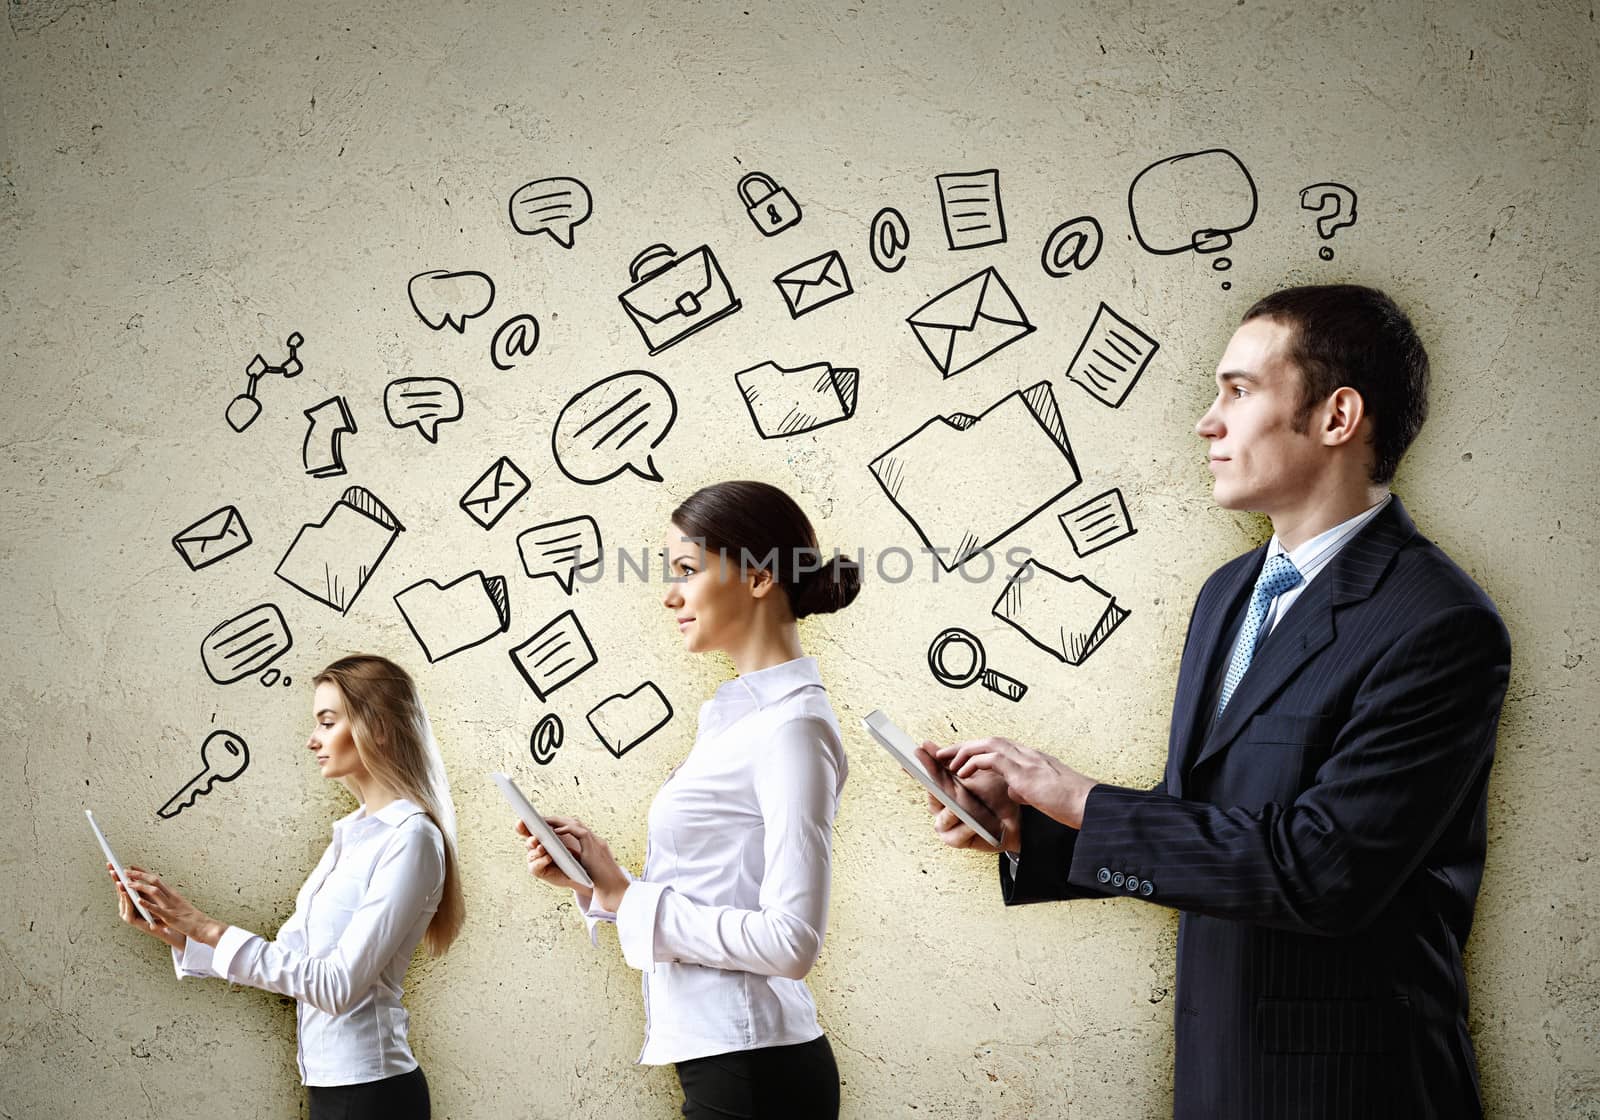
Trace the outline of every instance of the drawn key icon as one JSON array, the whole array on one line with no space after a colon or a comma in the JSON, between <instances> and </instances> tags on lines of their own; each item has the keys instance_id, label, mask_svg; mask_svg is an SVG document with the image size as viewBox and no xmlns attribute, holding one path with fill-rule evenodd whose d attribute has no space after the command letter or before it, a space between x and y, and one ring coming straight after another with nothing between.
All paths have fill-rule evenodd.
<instances>
[{"instance_id":1,"label":"drawn key icon","mask_svg":"<svg viewBox=\"0 0 1600 1120\"><path fill-rule=\"evenodd\" d=\"M201 751L203 770L191 780L170 800L157 811L162 819L172 819L182 810L191 806L199 796L209 793L217 781L231 781L244 772L249 762L248 748L243 739L231 731L219 730L211 733L202 744Z\"/></svg>"}]
</instances>

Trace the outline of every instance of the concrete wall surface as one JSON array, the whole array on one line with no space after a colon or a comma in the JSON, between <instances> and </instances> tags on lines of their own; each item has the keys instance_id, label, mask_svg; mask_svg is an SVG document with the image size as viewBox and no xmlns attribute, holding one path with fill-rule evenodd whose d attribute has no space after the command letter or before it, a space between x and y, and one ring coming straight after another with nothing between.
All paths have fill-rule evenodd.
<instances>
[{"instance_id":1,"label":"concrete wall surface","mask_svg":"<svg viewBox=\"0 0 1600 1120\"><path fill-rule=\"evenodd\" d=\"M651 796L693 743L696 710L732 667L684 654L654 579L562 584L526 573L517 537L542 522L591 515L608 551L655 552L677 501L720 478L765 478L797 495L827 547L866 552L867 586L851 610L802 623L846 733L851 771L837 822L830 928L810 984L842 1068L846 1116L1147 1118L1171 1110L1175 913L1135 899L1002 909L992 861L937 845L918 791L859 728L873 707L940 741L1003 732L1122 785L1156 780L1190 605L1206 574L1267 536L1266 522L1214 506L1196 420L1212 399L1215 361L1248 303L1284 284L1351 280L1385 287L1413 315L1434 360L1432 414L1395 484L1415 519L1499 604L1515 657L1490 792L1490 850L1468 954L1472 1032L1493 1117L1600 1117L1600 884L1596 880L1596 587L1597 31L1592 5L1564 0L1330 3L1276 0L771 3L9 0L0 45L0 714L6 727L0 865L12 902L0 916L0 1117L300 1116L292 1000L212 981L176 981L160 946L119 924L82 811L92 807L125 858L158 868L214 916L270 935L352 800L315 774L304 744L315 670L352 649L391 655L417 674L454 785L470 918L455 948L409 972L412 1038L440 1117L676 1116L673 1071L633 1066L644 1024L638 981L607 930L592 948L569 899L528 880L489 770L511 771L543 805L580 814L637 870ZM1081 482L1063 495L1012 437L985 448L927 509L896 509L868 465L933 417L983 410L1042 381L1060 413ZM1093 582L1130 614L1080 665L1062 663L991 612L1011 569L1006 548ZM714 253L741 308L654 357L620 302L634 255L653 243ZM373 492L404 526L387 550L358 534L337 556L371 572L342 614L274 574L304 526L321 522L349 486ZM404 588L478 571L506 580L510 621L480 644L430 664L393 600ZM982 361L945 378L906 319L990 267L1033 330L992 322ZM551 438L564 407L585 388L633 370L656 442L648 462ZM764 362L859 371L858 396L814 429L780 437L775 388L748 408L734 375ZM541 701L507 653L570 608L598 663ZM290 645L271 666L231 682L200 650L212 629L270 603ZM586 712L648 680L671 702L673 721L618 758L589 731ZM933 679L928 643L954 625L982 640L990 666L1029 684L1022 702ZM1018 493L1041 489L1047 508L956 574L920 552L919 526L944 547ZM200 744L221 728L248 742L249 767L168 820L156 813L200 769ZM774 278L836 249L854 293L793 319ZM1077 355L1103 305L1134 333L1139 371L1099 384ZM1059 516L1115 487L1135 534L1080 557ZM486 531L459 503L501 455L527 476L528 492ZM762 237L734 188L752 170L772 175L804 214L794 227ZM193 569L174 535L232 505L251 544ZM997 171L944 184L980 195L972 248L950 248L937 175ZM521 188L543 179L563 210L549 231L519 232ZM546 766L531 757L530 734L546 712L564 721L565 742ZM259 353L258 416L239 433L225 419ZM444 413L406 408L405 379L443 379ZM889 271L874 262L873 218L894 207L910 244L879 229ZM1331 181L1348 189L1304 209L1302 188ZM1098 223L1100 252L1066 231L1080 217Z\"/></svg>"}]
</instances>

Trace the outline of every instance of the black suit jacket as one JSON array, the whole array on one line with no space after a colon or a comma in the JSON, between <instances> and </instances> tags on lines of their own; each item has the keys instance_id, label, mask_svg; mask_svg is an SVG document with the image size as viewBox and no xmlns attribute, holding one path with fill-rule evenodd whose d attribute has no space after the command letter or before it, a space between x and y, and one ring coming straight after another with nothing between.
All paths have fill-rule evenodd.
<instances>
[{"instance_id":1,"label":"black suit jacket","mask_svg":"<svg viewBox=\"0 0 1600 1120\"><path fill-rule=\"evenodd\" d=\"M1153 791L1098 785L1089 796L1080 832L1025 809L1020 866L1014 881L1003 856L1000 874L1007 904L1120 894L1179 909L1174 1113L1179 1118L1332 1117L1468 1118L1482 1115L1462 960L1484 862L1486 790L1509 669L1509 638L1491 600L1446 556L1419 533L1396 498L1306 587L1264 641L1220 719L1212 720L1220 677L1265 553L1264 547L1228 563L1206 582L1194 607L1179 674L1165 778Z\"/></svg>"}]
</instances>

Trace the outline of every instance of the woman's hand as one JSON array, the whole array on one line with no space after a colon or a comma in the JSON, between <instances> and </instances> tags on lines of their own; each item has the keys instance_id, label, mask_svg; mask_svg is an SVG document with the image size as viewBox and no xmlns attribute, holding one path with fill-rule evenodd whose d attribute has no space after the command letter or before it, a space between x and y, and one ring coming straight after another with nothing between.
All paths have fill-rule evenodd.
<instances>
[{"instance_id":1,"label":"woman's hand","mask_svg":"<svg viewBox=\"0 0 1600 1120\"><path fill-rule=\"evenodd\" d=\"M574 881L564 873L539 839L533 836L524 822L519 819L515 822L514 832L524 843L527 853L527 864L530 875L554 887L570 889L577 893L584 908L588 908L591 895L590 889ZM569 836L563 835L558 831L558 835L574 858L580 856L579 841Z\"/></svg>"},{"instance_id":2,"label":"woman's hand","mask_svg":"<svg viewBox=\"0 0 1600 1120\"><path fill-rule=\"evenodd\" d=\"M577 858L594 882L593 902L608 913L615 913L629 884L629 878L613 856L607 844L576 818L546 817L547 821Z\"/></svg>"},{"instance_id":3,"label":"woman's hand","mask_svg":"<svg viewBox=\"0 0 1600 1120\"><path fill-rule=\"evenodd\" d=\"M176 941L160 934L168 943L181 948L184 936L215 947L227 925L209 917L164 883L158 875L135 866L129 866L125 871L146 908L165 932L175 935Z\"/></svg>"},{"instance_id":4,"label":"woman's hand","mask_svg":"<svg viewBox=\"0 0 1600 1120\"><path fill-rule=\"evenodd\" d=\"M139 930L164 942L175 949L182 950L185 945L185 936L165 926L148 922L139 914L126 890L118 878L112 865L108 861L106 868L118 895L118 913L122 921Z\"/></svg>"}]
</instances>

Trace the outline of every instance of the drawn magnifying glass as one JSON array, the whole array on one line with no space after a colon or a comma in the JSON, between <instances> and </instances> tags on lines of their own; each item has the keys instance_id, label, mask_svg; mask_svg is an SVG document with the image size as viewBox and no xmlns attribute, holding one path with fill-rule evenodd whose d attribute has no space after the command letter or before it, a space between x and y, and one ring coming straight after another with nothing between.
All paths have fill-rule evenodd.
<instances>
[{"instance_id":1,"label":"drawn magnifying glass","mask_svg":"<svg viewBox=\"0 0 1600 1120\"><path fill-rule=\"evenodd\" d=\"M1025 684L987 667L984 647L974 635L964 629L953 627L941 631L931 643L928 653L929 667L935 678L948 687L965 688L978 681L987 689L1011 701L1019 701L1028 689Z\"/></svg>"}]
</instances>

